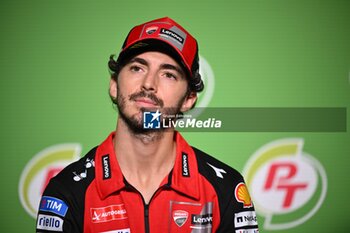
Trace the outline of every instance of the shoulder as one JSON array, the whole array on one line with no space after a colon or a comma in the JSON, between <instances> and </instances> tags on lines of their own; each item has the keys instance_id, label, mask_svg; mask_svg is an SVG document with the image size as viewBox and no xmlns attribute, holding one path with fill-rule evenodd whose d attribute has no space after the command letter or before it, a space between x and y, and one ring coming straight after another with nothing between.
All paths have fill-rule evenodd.
<instances>
[{"instance_id":1,"label":"shoulder","mask_svg":"<svg viewBox=\"0 0 350 233\"><path fill-rule=\"evenodd\" d=\"M42 229L55 231L74 232L82 232L83 226L83 216L85 196L85 192L95 176L94 165L94 161L96 150L96 148L94 148L83 157L77 161L72 163L63 169L59 174L52 178L45 189L41 199L37 219L37 229ZM47 225L47 221L51 221L52 219L56 220L55 226Z\"/></svg>"},{"instance_id":2,"label":"shoulder","mask_svg":"<svg viewBox=\"0 0 350 233\"><path fill-rule=\"evenodd\" d=\"M205 177L213 186L222 186L227 188L230 187L234 189L235 184L243 182L243 178L241 174L237 170L223 162L204 152L194 147L192 147L195 153L197 160L199 173Z\"/></svg>"},{"instance_id":3,"label":"shoulder","mask_svg":"<svg viewBox=\"0 0 350 233\"><path fill-rule=\"evenodd\" d=\"M60 189L60 191L64 191L64 189L68 189L73 192L78 191L82 191L82 189L86 189L87 187L95 177L94 165L94 161L97 147L95 147L88 152L85 156L67 166L60 172L56 176L51 179L49 184L47 188L46 187L47 191L52 190Z\"/></svg>"},{"instance_id":4,"label":"shoulder","mask_svg":"<svg viewBox=\"0 0 350 233\"><path fill-rule=\"evenodd\" d=\"M195 153L198 165L198 171L201 176L203 176L206 181L209 182L214 189L216 193L220 207L221 214L223 214L222 210L223 211L235 201L235 196L236 188L245 183L242 175L237 170L202 151L196 148L192 147Z\"/></svg>"}]
</instances>

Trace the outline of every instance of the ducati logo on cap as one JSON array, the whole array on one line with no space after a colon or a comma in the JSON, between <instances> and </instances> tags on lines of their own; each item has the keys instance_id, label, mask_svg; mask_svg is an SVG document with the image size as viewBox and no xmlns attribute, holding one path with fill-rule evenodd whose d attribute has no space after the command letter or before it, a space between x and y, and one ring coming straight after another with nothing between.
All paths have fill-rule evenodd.
<instances>
[{"instance_id":1,"label":"ducati logo on cap","mask_svg":"<svg viewBox=\"0 0 350 233\"><path fill-rule=\"evenodd\" d=\"M156 26L150 26L152 27L148 27L146 30L146 32L149 36L150 35L157 31L158 27Z\"/></svg>"},{"instance_id":2,"label":"ducati logo on cap","mask_svg":"<svg viewBox=\"0 0 350 233\"><path fill-rule=\"evenodd\" d=\"M188 212L181 210L177 210L173 212L173 217L174 221L178 227L182 227L184 225L188 218Z\"/></svg>"}]
</instances>

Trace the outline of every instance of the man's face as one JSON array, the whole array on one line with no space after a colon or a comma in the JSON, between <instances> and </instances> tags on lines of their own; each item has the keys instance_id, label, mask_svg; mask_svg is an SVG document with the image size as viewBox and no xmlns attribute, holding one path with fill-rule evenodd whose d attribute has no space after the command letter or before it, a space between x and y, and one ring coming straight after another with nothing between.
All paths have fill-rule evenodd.
<instances>
[{"instance_id":1,"label":"man's face","mask_svg":"<svg viewBox=\"0 0 350 233\"><path fill-rule=\"evenodd\" d=\"M120 116L135 133L143 133L150 130L143 130L142 116L144 111L154 111L158 110L164 115L175 115L180 112L184 112L190 109L196 99L195 93L187 94L188 84L185 74L183 70L174 59L167 55L159 52L146 52L132 58L120 71L117 82L112 79L110 86L110 95L117 100L117 105Z\"/></svg>"}]
</instances>

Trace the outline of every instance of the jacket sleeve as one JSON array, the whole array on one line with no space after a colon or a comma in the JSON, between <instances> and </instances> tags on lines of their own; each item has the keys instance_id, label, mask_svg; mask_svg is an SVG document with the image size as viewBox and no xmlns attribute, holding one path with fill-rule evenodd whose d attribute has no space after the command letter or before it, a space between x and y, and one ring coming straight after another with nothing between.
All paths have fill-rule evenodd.
<instances>
[{"instance_id":1,"label":"jacket sleeve","mask_svg":"<svg viewBox=\"0 0 350 233\"><path fill-rule=\"evenodd\" d=\"M234 181L234 188L228 203L227 202L226 208L222 211L220 225L219 230L215 233L259 233L257 218L252 200L251 199L247 187L244 182L243 177L238 178L240 179Z\"/></svg>"},{"instance_id":2,"label":"jacket sleeve","mask_svg":"<svg viewBox=\"0 0 350 233\"><path fill-rule=\"evenodd\" d=\"M56 232L76 233L83 232L82 228L83 222L83 215L84 208L81 208L80 204L76 197L74 197L74 193L71 189L66 187L57 179L53 178L49 183L45 190L43 194L38 208L38 212L36 224L36 233L47 232Z\"/></svg>"}]
</instances>

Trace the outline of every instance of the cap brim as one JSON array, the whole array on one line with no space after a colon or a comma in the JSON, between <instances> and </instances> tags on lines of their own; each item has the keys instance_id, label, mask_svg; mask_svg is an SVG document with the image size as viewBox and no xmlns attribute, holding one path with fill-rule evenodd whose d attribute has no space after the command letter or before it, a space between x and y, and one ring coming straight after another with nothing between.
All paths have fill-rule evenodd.
<instances>
[{"instance_id":1,"label":"cap brim","mask_svg":"<svg viewBox=\"0 0 350 233\"><path fill-rule=\"evenodd\" d=\"M167 43L161 40L155 39L146 39L135 42L134 44L133 44L129 46L126 49L122 50L118 57L118 61L121 65L125 64L131 59L136 56L145 52L151 51L155 51L163 53L168 55L174 59L181 67L189 78L191 74L191 72L187 67L181 56L177 51L175 51L177 50Z\"/></svg>"}]
</instances>

